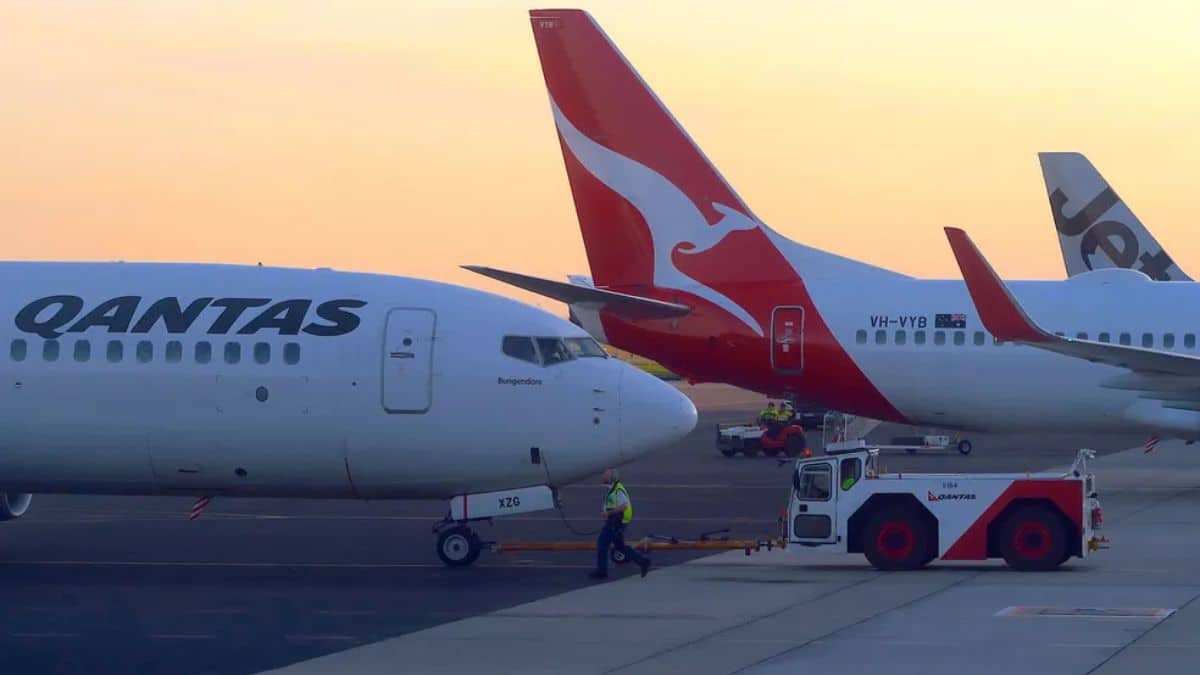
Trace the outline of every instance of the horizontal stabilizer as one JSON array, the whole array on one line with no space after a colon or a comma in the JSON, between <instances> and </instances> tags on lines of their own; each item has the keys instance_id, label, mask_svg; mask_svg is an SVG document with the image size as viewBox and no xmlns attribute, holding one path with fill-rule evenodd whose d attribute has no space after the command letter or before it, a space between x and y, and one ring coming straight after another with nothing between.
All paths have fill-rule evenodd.
<instances>
[{"instance_id":1,"label":"horizontal stabilizer","mask_svg":"<svg viewBox=\"0 0 1200 675\"><path fill-rule=\"evenodd\" d=\"M686 305L656 300L592 287L545 279L483 266L465 265L465 269L531 292L572 305L579 305L593 309L604 309L625 318L634 319L660 319L684 316L692 310Z\"/></svg>"}]
</instances>

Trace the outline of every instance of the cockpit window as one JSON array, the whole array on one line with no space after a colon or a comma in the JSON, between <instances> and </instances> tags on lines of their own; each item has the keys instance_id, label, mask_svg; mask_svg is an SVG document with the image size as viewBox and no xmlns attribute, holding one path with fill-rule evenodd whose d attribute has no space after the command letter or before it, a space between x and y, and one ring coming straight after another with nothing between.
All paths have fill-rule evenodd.
<instances>
[{"instance_id":1,"label":"cockpit window","mask_svg":"<svg viewBox=\"0 0 1200 675\"><path fill-rule=\"evenodd\" d=\"M566 338L564 341L569 352L576 358L607 358L609 354L593 339L589 337L587 338Z\"/></svg>"},{"instance_id":2,"label":"cockpit window","mask_svg":"<svg viewBox=\"0 0 1200 675\"><path fill-rule=\"evenodd\" d=\"M502 343L502 350L505 355L521 360L536 364L540 363L532 338L521 336L504 336Z\"/></svg>"},{"instance_id":3,"label":"cockpit window","mask_svg":"<svg viewBox=\"0 0 1200 675\"><path fill-rule=\"evenodd\" d=\"M573 357L567 348L562 339L556 338L537 338L536 340L539 351L541 355L543 365L549 366L571 360Z\"/></svg>"}]
</instances>

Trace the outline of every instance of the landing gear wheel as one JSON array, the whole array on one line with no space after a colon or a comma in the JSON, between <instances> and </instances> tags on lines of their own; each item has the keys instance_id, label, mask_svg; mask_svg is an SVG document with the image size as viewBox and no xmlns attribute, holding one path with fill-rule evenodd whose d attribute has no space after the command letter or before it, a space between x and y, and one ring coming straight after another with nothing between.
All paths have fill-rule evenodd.
<instances>
[{"instance_id":1,"label":"landing gear wheel","mask_svg":"<svg viewBox=\"0 0 1200 675\"><path fill-rule=\"evenodd\" d=\"M449 567L463 567L471 565L479 556L482 548L482 542L473 530L465 526L454 526L444 530L439 534L437 542L437 553L442 562Z\"/></svg>"},{"instance_id":2,"label":"landing gear wheel","mask_svg":"<svg viewBox=\"0 0 1200 675\"><path fill-rule=\"evenodd\" d=\"M929 534L925 523L909 511L900 510L876 514L868 524L864 533L863 545L865 556L874 567L881 570L910 570L920 568L928 562Z\"/></svg>"},{"instance_id":3,"label":"landing gear wheel","mask_svg":"<svg viewBox=\"0 0 1200 675\"><path fill-rule=\"evenodd\" d=\"M786 438L784 449L785 454L789 457L796 457L802 454L807 447L806 439L802 433L795 433Z\"/></svg>"},{"instance_id":4,"label":"landing gear wheel","mask_svg":"<svg viewBox=\"0 0 1200 675\"><path fill-rule=\"evenodd\" d=\"M959 453L965 456L970 454L973 449L972 443L968 440L964 439L964 440L959 441L956 447Z\"/></svg>"},{"instance_id":5,"label":"landing gear wheel","mask_svg":"<svg viewBox=\"0 0 1200 675\"><path fill-rule=\"evenodd\" d=\"M1001 527L999 547L1006 562L1010 567L1022 571L1043 571L1056 568L1065 560L1067 545L1067 528L1058 514L1043 506L1029 506L1018 510L1006 517Z\"/></svg>"}]
</instances>

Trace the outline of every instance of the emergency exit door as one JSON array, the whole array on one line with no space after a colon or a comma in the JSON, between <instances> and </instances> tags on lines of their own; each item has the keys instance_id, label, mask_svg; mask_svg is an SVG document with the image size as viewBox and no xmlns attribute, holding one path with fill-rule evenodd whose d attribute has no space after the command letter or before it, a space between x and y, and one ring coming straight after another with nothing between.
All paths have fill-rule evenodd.
<instances>
[{"instance_id":1,"label":"emergency exit door","mask_svg":"<svg viewBox=\"0 0 1200 675\"><path fill-rule=\"evenodd\" d=\"M774 308L772 314L771 337L771 365L777 371L790 374L799 374L803 368L803 344L804 308L797 306L780 306Z\"/></svg>"},{"instance_id":2,"label":"emergency exit door","mask_svg":"<svg viewBox=\"0 0 1200 675\"><path fill-rule=\"evenodd\" d=\"M430 409L432 402L432 370L436 315L432 310L419 308L392 309L387 317L383 350L383 367L382 400L384 409L390 413L424 413Z\"/></svg>"}]
</instances>

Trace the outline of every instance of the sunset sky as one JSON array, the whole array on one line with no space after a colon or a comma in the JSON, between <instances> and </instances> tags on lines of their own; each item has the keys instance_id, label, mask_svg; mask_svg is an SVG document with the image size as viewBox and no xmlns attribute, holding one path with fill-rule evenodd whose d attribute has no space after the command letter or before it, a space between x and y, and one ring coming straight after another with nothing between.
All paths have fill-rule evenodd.
<instances>
[{"instance_id":1,"label":"sunset sky","mask_svg":"<svg viewBox=\"0 0 1200 675\"><path fill-rule=\"evenodd\" d=\"M524 3L399 1L0 1L0 222L11 232L0 259L179 260L315 266L429 277L508 293L507 288L458 269L464 263L488 264L557 278L587 268ZM642 0L584 4L756 213L775 229L799 241L919 276L958 276L941 227L964 226L1008 278L1061 278L1063 270L1036 158L1038 150L1075 150L1087 153L1186 271L1200 273L1195 177L1200 171L1200 4L1154 0L1109 2L699 2Z\"/></svg>"}]
</instances>

